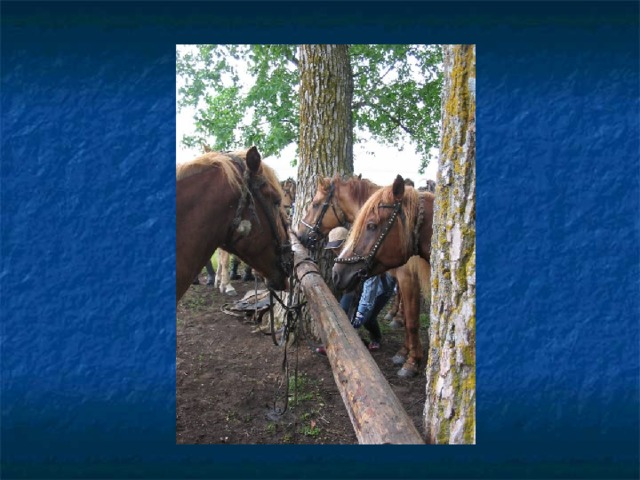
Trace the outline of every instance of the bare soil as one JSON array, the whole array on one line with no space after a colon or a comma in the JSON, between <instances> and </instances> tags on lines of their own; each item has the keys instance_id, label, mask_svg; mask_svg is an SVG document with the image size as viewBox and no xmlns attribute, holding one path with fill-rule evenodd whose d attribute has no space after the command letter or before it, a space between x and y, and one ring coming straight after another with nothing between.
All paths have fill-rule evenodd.
<instances>
[{"instance_id":1,"label":"bare soil","mask_svg":"<svg viewBox=\"0 0 640 480\"><path fill-rule=\"evenodd\" d=\"M176 443L181 444L358 444L344 404L335 383L327 357L314 352L320 341L301 334L295 343L285 348L290 382L288 409L280 416L276 410L282 408L284 389L278 387L286 377L283 370L285 347L275 345L270 336L256 330L254 320L225 314L220 307L240 299L246 292L255 288L254 282L232 281L238 296L225 296L212 286L205 285L207 275L201 274L200 285L192 285L177 305L176 412ZM404 342L404 331L388 329L383 318L385 311L379 317L383 338L381 350L371 353L418 430L422 432L422 416L425 399L425 376L420 375L412 379L401 379L395 374L399 368L391 363L391 358ZM420 334L424 345L427 334L426 327L422 325ZM366 331L361 329L360 335L367 339ZM280 400L275 404L278 391Z\"/></svg>"}]
</instances>

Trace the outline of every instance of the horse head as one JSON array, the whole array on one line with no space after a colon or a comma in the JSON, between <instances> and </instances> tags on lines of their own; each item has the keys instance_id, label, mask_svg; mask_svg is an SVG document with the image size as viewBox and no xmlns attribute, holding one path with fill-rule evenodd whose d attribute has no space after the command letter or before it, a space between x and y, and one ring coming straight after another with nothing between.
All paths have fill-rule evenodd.
<instances>
[{"instance_id":1,"label":"horse head","mask_svg":"<svg viewBox=\"0 0 640 480\"><path fill-rule=\"evenodd\" d=\"M303 244L311 249L319 239L325 236L334 228L338 226L346 226L349 220L347 215L344 210L344 199L341 194L341 189L345 186L345 181L337 176L333 178L326 177L318 179L318 186L313 198L297 228L296 234Z\"/></svg>"},{"instance_id":2,"label":"horse head","mask_svg":"<svg viewBox=\"0 0 640 480\"><path fill-rule=\"evenodd\" d=\"M244 160L242 190L242 198L237 208L236 218L234 219L235 231L231 239L224 244L225 249L236 255L260 273L265 279L268 287L277 290L282 290L286 288L287 279L292 270L292 253L288 235L288 218L282 204L284 193L272 168L263 163L256 146L247 150Z\"/></svg>"},{"instance_id":3,"label":"horse head","mask_svg":"<svg viewBox=\"0 0 640 480\"><path fill-rule=\"evenodd\" d=\"M392 185L381 189L372 194L363 206L354 221L349 235L342 250L333 267L333 280L337 289L351 289L360 278L372 276L402 265L413 255L419 253L420 248L419 235L424 223L424 214L423 199L415 189L405 186L403 179L399 174ZM431 220L429 220L429 230L431 227Z\"/></svg>"}]
</instances>

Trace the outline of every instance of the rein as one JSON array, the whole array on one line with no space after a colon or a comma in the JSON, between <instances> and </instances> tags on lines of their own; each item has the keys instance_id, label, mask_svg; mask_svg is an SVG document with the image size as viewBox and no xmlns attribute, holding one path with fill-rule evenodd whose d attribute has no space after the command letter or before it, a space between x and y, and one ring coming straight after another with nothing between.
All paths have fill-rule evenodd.
<instances>
[{"instance_id":1,"label":"rein","mask_svg":"<svg viewBox=\"0 0 640 480\"><path fill-rule=\"evenodd\" d=\"M274 290L270 288L270 326L272 341L277 346L284 345L284 352L282 364L283 376L282 384L277 389L275 395L277 399L279 389L284 389L284 404L282 408L277 407L277 400L274 400L274 404L273 413L277 416L282 416L288 410L289 396L289 368L287 356L287 348L289 336L291 332L297 329L301 322L298 321L302 313L302 309L306 304L306 302L293 304L293 297L296 290L294 286L295 273L292 268L289 280L289 289L286 305ZM284 310L285 314L280 341L276 340L276 334L274 316L274 297ZM294 386L297 387L297 356L294 374ZM297 388L294 391L295 400L297 401Z\"/></svg>"}]
</instances>

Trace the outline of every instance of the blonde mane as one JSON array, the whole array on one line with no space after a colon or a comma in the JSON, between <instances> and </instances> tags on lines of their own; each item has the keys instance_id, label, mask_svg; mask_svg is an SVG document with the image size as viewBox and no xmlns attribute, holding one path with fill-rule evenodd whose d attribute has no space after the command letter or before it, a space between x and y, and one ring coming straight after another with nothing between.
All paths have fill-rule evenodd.
<instances>
[{"instance_id":1,"label":"blonde mane","mask_svg":"<svg viewBox=\"0 0 640 480\"><path fill-rule=\"evenodd\" d=\"M358 243L362 234L366 228L366 220L371 214L381 229L384 226L380 224L380 213L384 211L388 214L384 217L390 216L391 210L386 208L382 209L378 207L381 204L390 205L394 205L394 199L392 191L392 186L387 186L373 193L365 203L358 214L352 226L348 236L345 242L344 251L353 251L353 247ZM404 221L400 214L396 220L401 226L399 233L399 243L398 248L402 248L406 251L413 252L412 236L417 220L420 199L429 194L425 193L418 193L414 188L406 186L403 197L401 211L404 215ZM362 255L369 252L356 252Z\"/></svg>"},{"instance_id":2,"label":"blonde mane","mask_svg":"<svg viewBox=\"0 0 640 480\"><path fill-rule=\"evenodd\" d=\"M214 168L219 168L226 179L234 190L239 191L243 188L241 185L243 181L241 173L234 164L233 158L238 157L245 161L248 149L226 153L224 152L208 152L188 162L180 164L176 166L176 181L179 181L209 169ZM281 197L284 197L284 193L276 174L273 169L261 161L259 169L257 173L263 176L267 181L278 193ZM244 164L242 168L247 168Z\"/></svg>"}]
</instances>

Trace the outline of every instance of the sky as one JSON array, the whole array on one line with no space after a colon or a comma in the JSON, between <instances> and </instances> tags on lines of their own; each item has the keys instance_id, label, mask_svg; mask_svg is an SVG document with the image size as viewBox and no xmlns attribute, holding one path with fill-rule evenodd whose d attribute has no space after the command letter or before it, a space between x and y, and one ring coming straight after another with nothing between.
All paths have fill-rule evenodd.
<instances>
[{"instance_id":1,"label":"sky","mask_svg":"<svg viewBox=\"0 0 640 480\"><path fill-rule=\"evenodd\" d=\"M412 179L417 187L425 185L427 179L436 180L437 168L437 159L433 159L423 175L419 175L420 157L413 152L411 146L407 145L403 152L398 152L395 148L382 145L374 141L369 141L365 143L354 145L354 175L360 174L378 185L390 185L398 174ZM188 161L204 153L197 149L190 150L181 145L181 139L184 134L192 133L192 116L187 112L182 112L177 116L176 131L176 163L182 163ZM295 156L296 145L292 144L284 150L278 157L272 156L262 159L270 166L275 169L279 179L283 180L290 177L297 179L297 166L293 167L289 164ZM371 151L373 155L366 153Z\"/></svg>"},{"instance_id":2,"label":"sky","mask_svg":"<svg viewBox=\"0 0 640 480\"><path fill-rule=\"evenodd\" d=\"M406 178L411 178L417 187L424 186L427 180L436 180L437 172L437 156L430 164L422 175L418 173L421 161L419 156L415 153L412 145L406 144L402 152L393 147L389 147L370 139L365 142L354 144L354 175L359 174L379 185L390 185L398 174ZM186 149L181 143L182 135L194 133L193 122L194 110L185 109L177 114L176 125L176 163L182 163L190 160L204 153L198 149ZM292 167L290 163L295 156L296 145L292 144L283 150L281 155L262 158L266 163L274 169L281 180L291 177L297 180L297 167ZM177 45L178 50L194 48L187 45ZM247 76L238 63L240 77ZM358 132L359 137L368 138L364 132ZM250 83L245 80L243 84ZM261 146L257 145L259 151Z\"/></svg>"}]
</instances>

